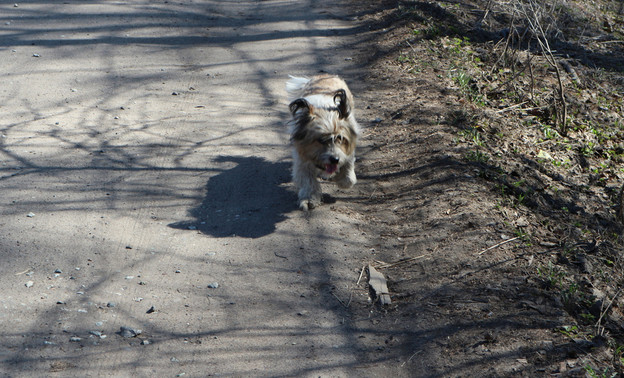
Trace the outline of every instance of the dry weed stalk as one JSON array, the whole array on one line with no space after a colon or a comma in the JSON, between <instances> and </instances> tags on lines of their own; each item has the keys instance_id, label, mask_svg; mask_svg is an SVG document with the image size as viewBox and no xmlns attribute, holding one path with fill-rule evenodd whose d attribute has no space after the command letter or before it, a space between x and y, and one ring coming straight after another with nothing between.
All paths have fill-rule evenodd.
<instances>
[{"instance_id":1,"label":"dry weed stalk","mask_svg":"<svg viewBox=\"0 0 624 378\"><path fill-rule=\"evenodd\" d=\"M540 13L542 10L541 6L536 2L531 0L527 4L530 13L527 14L527 21L549 65L555 70L558 86L558 97L560 110L559 112L555 103L555 109L558 121L560 125L560 133L565 136L567 133L567 104L565 99L564 88L562 80L562 76L560 70L559 65L550 47L546 32L540 21Z\"/></svg>"},{"instance_id":2,"label":"dry weed stalk","mask_svg":"<svg viewBox=\"0 0 624 378\"><path fill-rule=\"evenodd\" d=\"M542 4L532 0L520 0L515 2L514 7L514 20L517 14L526 24L527 30L531 38L536 40L540 50L547 62L555 71L557 82L557 97L553 107L555 111L556 122L559 126L560 133L565 136L567 133L567 103L565 97L562 75L559 67L559 63L552 50L549 41L549 35L555 35L558 33L554 19L554 15L557 4L554 0L547 9L547 4ZM533 93L533 87L530 92Z\"/></svg>"},{"instance_id":3,"label":"dry weed stalk","mask_svg":"<svg viewBox=\"0 0 624 378\"><path fill-rule=\"evenodd\" d=\"M619 200L618 215L621 222L624 223L624 184L623 184L620 190L619 196Z\"/></svg>"},{"instance_id":4,"label":"dry weed stalk","mask_svg":"<svg viewBox=\"0 0 624 378\"><path fill-rule=\"evenodd\" d=\"M502 50L490 73L490 76L500 63L511 68L512 72L511 78L495 88L497 90L503 87L510 87L515 88L514 84L521 75L528 69L530 77L529 100L536 106L539 102L535 97L535 83L532 48L536 46L546 62L554 71L557 84L551 106L555 117L555 122L561 135L567 135L568 105L565 98L565 89L560 64L566 64L563 60L556 57L549 41L560 34L556 21L558 9L562 9L558 0L553 0L541 3L536 0L513 0L508 3L498 4L503 7L503 12L508 13L510 17L509 26L506 30L506 36L493 48L497 49L501 46ZM516 64L522 60L519 53L526 48L526 55L524 67L517 71Z\"/></svg>"}]
</instances>

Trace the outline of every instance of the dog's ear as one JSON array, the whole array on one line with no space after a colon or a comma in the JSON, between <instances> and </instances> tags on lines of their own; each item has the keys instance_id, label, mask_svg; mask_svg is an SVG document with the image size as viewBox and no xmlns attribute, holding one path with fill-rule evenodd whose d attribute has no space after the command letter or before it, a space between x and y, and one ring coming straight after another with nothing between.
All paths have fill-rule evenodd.
<instances>
[{"instance_id":1,"label":"dog's ear","mask_svg":"<svg viewBox=\"0 0 624 378\"><path fill-rule=\"evenodd\" d=\"M303 98L299 98L290 103L289 108L291 113L295 119L295 124L293 132L291 136L291 140L298 141L304 140L307 135L307 130L306 126L309 122L314 108L308 101Z\"/></svg>"},{"instance_id":2,"label":"dog's ear","mask_svg":"<svg viewBox=\"0 0 624 378\"><path fill-rule=\"evenodd\" d=\"M347 118L349 115L351 110L347 100L347 96L344 89L338 89L334 94L333 100L337 107L341 119Z\"/></svg>"},{"instance_id":3,"label":"dog's ear","mask_svg":"<svg viewBox=\"0 0 624 378\"><path fill-rule=\"evenodd\" d=\"M308 101L303 98L299 98L291 102L289 106L290 111L292 115L295 115L298 110L302 109L308 113L308 114L312 113L313 108L312 106Z\"/></svg>"}]
</instances>

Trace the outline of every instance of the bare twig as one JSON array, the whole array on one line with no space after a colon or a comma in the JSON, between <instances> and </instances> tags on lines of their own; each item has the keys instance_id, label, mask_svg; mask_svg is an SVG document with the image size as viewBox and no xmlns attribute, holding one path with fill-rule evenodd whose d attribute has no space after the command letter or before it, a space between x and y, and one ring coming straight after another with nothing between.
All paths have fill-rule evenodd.
<instances>
[{"instance_id":1,"label":"bare twig","mask_svg":"<svg viewBox=\"0 0 624 378\"><path fill-rule=\"evenodd\" d=\"M525 68L520 71L515 73L512 77L503 83L499 85L495 88L491 90L491 92L495 92L500 88L502 88L510 84L511 83L524 73Z\"/></svg>"},{"instance_id":2,"label":"bare twig","mask_svg":"<svg viewBox=\"0 0 624 378\"><path fill-rule=\"evenodd\" d=\"M619 197L619 214L620 221L624 223L624 184L620 190Z\"/></svg>"},{"instance_id":3,"label":"bare twig","mask_svg":"<svg viewBox=\"0 0 624 378\"><path fill-rule=\"evenodd\" d=\"M494 72L499 63L505 56L509 47L510 43L511 42L515 23L515 11L510 21L509 28L509 32L506 39L505 40L505 45L503 51L497 60L493 65L489 75L492 75Z\"/></svg>"},{"instance_id":4,"label":"bare twig","mask_svg":"<svg viewBox=\"0 0 624 378\"><path fill-rule=\"evenodd\" d=\"M366 265L364 265L361 271L358 279L356 283L356 285L359 285L359 283L361 279L366 268Z\"/></svg>"},{"instance_id":5,"label":"bare twig","mask_svg":"<svg viewBox=\"0 0 624 378\"><path fill-rule=\"evenodd\" d=\"M527 101L525 101L523 102L518 104L512 105L502 109L496 111L495 113L501 113L514 109L523 105L527 103Z\"/></svg>"},{"instance_id":6,"label":"bare twig","mask_svg":"<svg viewBox=\"0 0 624 378\"><path fill-rule=\"evenodd\" d=\"M392 267L403 264L408 263L421 258L431 255L431 253L427 253L429 254L424 254L422 255L404 259L396 261L391 263L387 263L380 261L376 261L378 264L374 266L377 269L383 269Z\"/></svg>"},{"instance_id":7,"label":"bare twig","mask_svg":"<svg viewBox=\"0 0 624 378\"><path fill-rule=\"evenodd\" d=\"M601 314L596 324L597 328L597 333L601 336L603 331L604 331L604 327L602 327L603 330L602 332L601 329L601 323L603 318L606 314L613 303L622 290L622 288L620 288L613 297L610 301L609 303L603 311L601 311Z\"/></svg>"},{"instance_id":8,"label":"bare twig","mask_svg":"<svg viewBox=\"0 0 624 378\"><path fill-rule=\"evenodd\" d=\"M520 236L519 236L509 239L506 240L487 248L479 252L478 255L481 255L490 250L498 247L505 244L518 239L522 237Z\"/></svg>"},{"instance_id":9,"label":"bare twig","mask_svg":"<svg viewBox=\"0 0 624 378\"><path fill-rule=\"evenodd\" d=\"M337 295L332 292L330 293L346 308L348 308L348 304L345 304Z\"/></svg>"},{"instance_id":10,"label":"bare twig","mask_svg":"<svg viewBox=\"0 0 624 378\"><path fill-rule=\"evenodd\" d=\"M29 272L33 269L31 268L28 269L21 272L15 273L16 276L28 273Z\"/></svg>"},{"instance_id":11,"label":"bare twig","mask_svg":"<svg viewBox=\"0 0 624 378\"><path fill-rule=\"evenodd\" d=\"M533 70L532 61L532 56L528 48L527 49L527 65L529 68L531 82L530 91L530 99L535 105L534 93L534 89L535 83Z\"/></svg>"},{"instance_id":12,"label":"bare twig","mask_svg":"<svg viewBox=\"0 0 624 378\"><path fill-rule=\"evenodd\" d=\"M483 15L476 24L476 28L481 28L484 22L489 14L491 7L492 0L488 0L488 1L484 10Z\"/></svg>"},{"instance_id":13,"label":"bare twig","mask_svg":"<svg viewBox=\"0 0 624 378\"><path fill-rule=\"evenodd\" d=\"M401 365L402 368L406 363L410 362L412 358L421 352L423 351L421 350L417 350L419 351L414 352L408 360L404 361Z\"/></svg>"}]
</instances>

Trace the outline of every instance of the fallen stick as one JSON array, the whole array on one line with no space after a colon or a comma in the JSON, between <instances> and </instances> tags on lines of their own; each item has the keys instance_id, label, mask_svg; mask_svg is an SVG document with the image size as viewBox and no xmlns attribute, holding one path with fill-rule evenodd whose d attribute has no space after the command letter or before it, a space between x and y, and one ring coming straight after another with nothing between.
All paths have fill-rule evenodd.
<instances>
[{"instance_id":1,"label":"fallen stick","mask_svg":"<svg viewBox=\"0 0 624 378\"><path fill-rule=\"evenodd\" d=\"M419 351L414 352L408 360L403 362L401 365L402 368L406 363L410 362L413 357L417 354L418 354L423 351L421 350L417 350Z\"/></svg>"},{"instance_id":2,"label":"fallen stick","mask_svg":"<svg viewBox=\"0 0 624 378\"><path fill-rule=\"evenodd\" d=\"M375 267L378 269L383 269L396 266L396 265L400 265L406 263L431 255L431 253L427 253L429 254L424 254L422 255L404 259L396 261L391 263L387 263L380 261L375 261L379 263L380 264Z\"/></svg>"},{"instance_id":3,"label":"fallen stick","mask_svg":"<svg viewBox=\"0 0 624 378\"><path fill-rule=\"evenodd\" d=\"M356 285L359 285L359 283L361 279L366 268L366 265L364 265L361 271L358 279L356 283Z\"/></svg>"},{"instance_id":4,"label":"fallen stick","mask_svg":"<svg viewBox=\"0 0 624 378\"><path fill-rule=\"evenodd\" d=\"M527 101L524 101L524 102L509 106L505 108L495 111L495 113L500 113L508 111L514 109L523 105L527 103Z\"/></svg>"},{"instance_id":5,"label":"fallen stick","mask_svg":"<svg viewBox=\"0 0 624 378\"><path fill-rule=\"evenodd\" d=\"M517 237L511 238L492 246L485 249L478 253L478 255L481 255L490 250L500 246L502 245L518 239L521 237L519 236Z\"/></svg>"},{"instance_id":6,"label":"fallen stick","mask_svg":"<svg viewBox=\"0 0 624 378\"><path fill-rule=\"evenodd\" d=\"M330 293L346 308L348 308L348 305L343 302L337 295L332 292Z\"/></svg>"},{"instance_id":7,"label":"fallen stick","mask_svg":"<svg viewBox=\"0 0 624 378\"><path fill-rule=\"evenodd\" d=\"M30 268L26 270L21 272L15 273L16 276L20 275L25 274L32 270L32 268Z\"/></svg>"},{"instance_id":8,"label":"fallen stick","mask_svg":"<svg viewBox=\"0 0 624 378\"><path fill-rule=\"evenodd\" d=\"M613 303L618 295L621 293L622 289L620 288L616 293L604 310L603 311L601 307L601 313L599 318L597 322L596 321L596 326L598 330L598 334L602 335L602 332L600 331L602 319L607 313ZM603 329L604 331L604 327L602 327ZM604 306L604 301L603 304Z\"/></svg>"}]
</instances>

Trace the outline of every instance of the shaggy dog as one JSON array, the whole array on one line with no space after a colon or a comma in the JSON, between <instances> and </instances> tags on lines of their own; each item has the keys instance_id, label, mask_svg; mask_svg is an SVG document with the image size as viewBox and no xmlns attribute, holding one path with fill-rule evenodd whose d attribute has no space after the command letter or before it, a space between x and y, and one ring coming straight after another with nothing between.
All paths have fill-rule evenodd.
<instances>
[{"instance_id":1,"label":"shaggy dog","mask_svg":"<svg viewBox=\"0 0 624 378\"><path fill-rule=\"evenodd\" d=\"M360 131L353 114L353 97L345 82L337 76L321 75L310 79L291 76L286 86L291 102L289 106L292 118L289 122L293 152L293 180L298 190L299 207L306 211L320 205L322 195L321 186L317 177L335 182L341 188L350 188L357 182L354 170L356 144Z\"/></svg>"}]
</instances>

